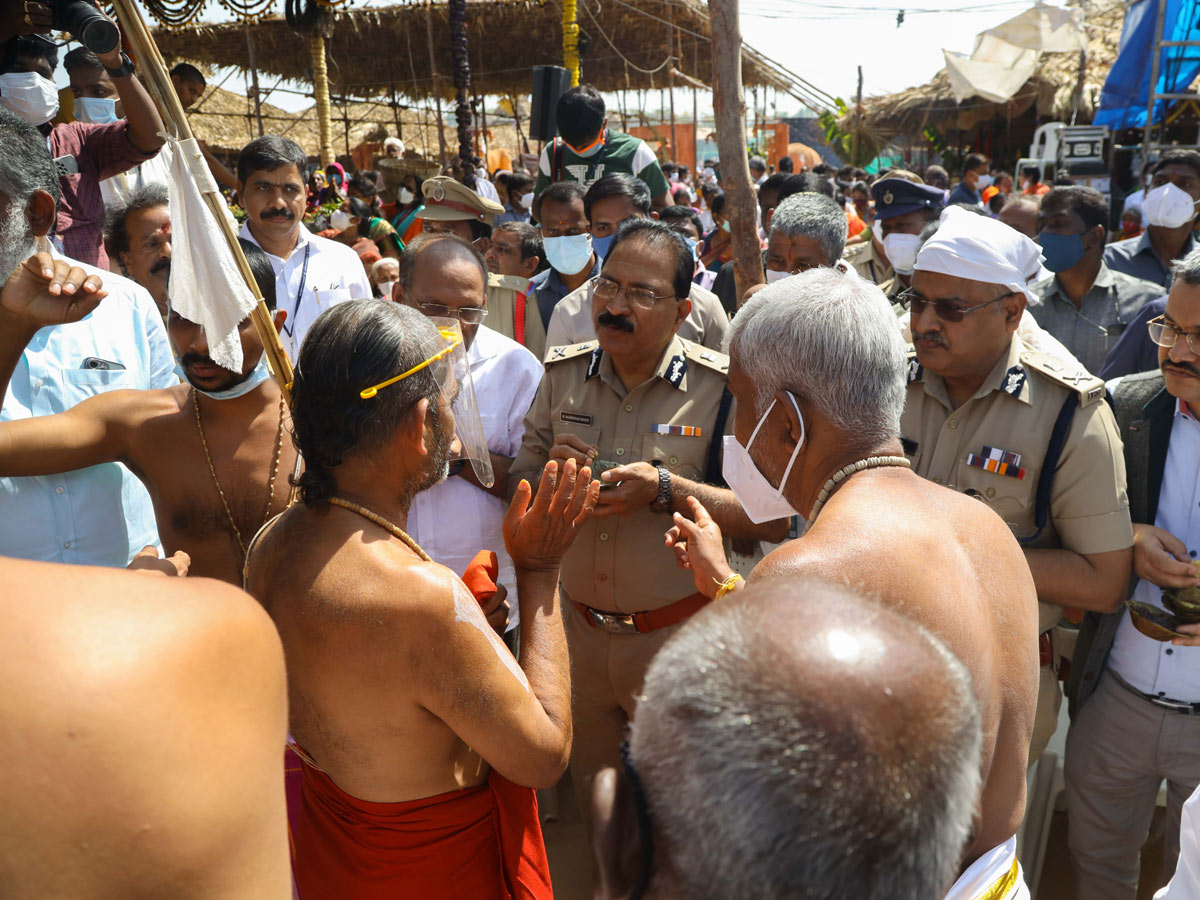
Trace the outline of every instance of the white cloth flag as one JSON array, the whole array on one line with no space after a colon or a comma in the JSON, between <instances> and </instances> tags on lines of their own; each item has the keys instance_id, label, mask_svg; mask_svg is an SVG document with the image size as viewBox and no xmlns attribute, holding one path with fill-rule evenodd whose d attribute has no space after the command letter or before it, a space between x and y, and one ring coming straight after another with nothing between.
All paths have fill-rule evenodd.
<instances>
[{"instance_id":1,"label":"white cloth flag","mask_svg":"<svg viewBox=\"0 0 1200 900\"><path fill-rule=\"evenodd\" d=\"M243 358L238 328L258 303L242 276L230 246L202 192L217 192L216 187L196 140L177 141L172 139L159 151L166 157L170 170L169 212L172 231L172 262L168 287L169 307L180 316L204 327L211 359L217 365L235 372L242 371ZM232 218L222 199L223 214Z\"/></svg>"}]
</instances>

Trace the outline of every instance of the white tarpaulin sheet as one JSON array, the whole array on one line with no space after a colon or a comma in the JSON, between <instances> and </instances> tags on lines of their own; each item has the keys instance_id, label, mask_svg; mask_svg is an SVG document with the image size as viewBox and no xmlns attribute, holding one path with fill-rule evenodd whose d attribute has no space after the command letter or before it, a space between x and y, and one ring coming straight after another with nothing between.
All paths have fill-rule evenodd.
<instances>
[{"instance_id":1,"label":"white tarpaulin sheet","mask_svg":"<svg viewBox=\"0 0 1200 900\"><path fill-rule=\"evenodd\" d=\"M947 72L957 103L974 96L994 102L1005 102L1012 98L1035 72L1041 52L1066 52L1086 50L1087 44L1079 9L1061 9L1041 4L977 36L975 48L970 57L944 50Z\"/></svg>"},{"instance_id":2,"label":"white tarpaulin sheet","mask_svg":"<svg viewBox=\"0 0 1200 900\"><path fill-rule=\"evenodd\" d=\"M180 316L204 327L211 360L217 365L235 372L242 371L243 359L238 327L251 313L257 302L242 276L226 238L201 192L216 191L216 187L195 139L186 141L169 140L160 151L170 168L169 212L172 230L172 262L168 286L169 307ZM227 208L223 206L224 215L231 216Z\"/></svg>"}]
</instances>

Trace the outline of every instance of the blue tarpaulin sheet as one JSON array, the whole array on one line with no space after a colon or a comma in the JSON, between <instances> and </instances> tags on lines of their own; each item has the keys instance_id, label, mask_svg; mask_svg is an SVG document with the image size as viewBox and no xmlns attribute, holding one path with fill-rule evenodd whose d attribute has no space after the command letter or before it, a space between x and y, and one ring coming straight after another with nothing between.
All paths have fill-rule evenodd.
<instances>
[{"instance_id":1,"label":"blue tarpaulin sheet","mask_svg":"<svg viewBox=\"0 0 1200 900\"><path fill-rule=\"evenodd\" d=\"M1139 0L1129 7L1123 27L1117 59L1110 71L1104 85L1094 123L1115 129L1145 127L1159 3L1166 3L1163 33L1163 41L1200 40L1200 11L1195 0ZM1156 93L1172 93L1185 91L1200 72L1200 47L1170 47L1162 49ZM1169 101L1161 100L1156 103L1153 121L1160 122Z\"/></svg>"}]
</instances>

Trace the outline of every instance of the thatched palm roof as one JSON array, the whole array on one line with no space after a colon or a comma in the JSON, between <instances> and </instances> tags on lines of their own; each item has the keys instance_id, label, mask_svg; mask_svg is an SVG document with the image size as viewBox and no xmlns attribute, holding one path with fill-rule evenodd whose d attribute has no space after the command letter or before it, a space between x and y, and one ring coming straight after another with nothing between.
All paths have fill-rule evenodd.
<instances>
[{"instance_id":1,"label":"thatched palm roof","mask_svg":"<svg viewBox=\"0 0 1200 900\"><path fill-rule=\"evenodd\" d=\"M414 109L393 109L387 101L333 104L331 120L334 151L340 155L366 141L381 142L384 136L401 132L407 148L427 158L438 158L437 129L432 117ZM253 103L249 98L218 88L209 88L188 115L194 134L217 151L235 155L247 143L258 136L258 126ZM300 113L289 112L268 103L262 103L261 107L264 133L281 134L294 140L312 156L319 155L319 137L315 106ZM496 146L516 147L517 143L515 131L511 124L489 123ZM447 125L445 136L449 147L457 139L452 125ZM395 126L397 112L400 119L400 130ZM348 142L346 123L348 117L349 121Z\"/></svg>"},{"instance_id":2,"label":"thatched palm roof","mask_svg":"<svg viewBox=\"0 0 1200 900\"><path fill-rule=\"evenodd\" d=\"M589 45L582 59L583 80L603 90L666 88L673 57L679 85L690 84L689 78L711 86L711 29L706 5L700 0L579 0L577 21ZM361 96L389 95L392 91L415 99L434 95L426 20L429 11L440 94L452 95L450 37L446 3L406 2L397 6L334 11L326 48L331 90ZM468 30L473 89L481 94L527 96L531 89L531 65L562 65L562 0L468 0ZM167 61L188 60L247 71L250 67L245 25L230 23L155 30L155 40ZM282 17L273 16L251 25L257 71L305 83L312 83L309 41L294 31ZM804 81L747 46L744 53L743 78L747 86L764 85L811 99L827 99ZM668 50L668 32L672 21L678 27L677 46Z\"/></svg>"},{"instance_id":3,"label":"thatched palm roof","mask_svg":"<svg viewBox=\"0 0 1200 900\"><path fill-rule=\"evenodd\" d=\"M1054 119L1071 120L1079 77L1079 53L1045 53L1034 74L1008 103L996 103L977 97L967 98L960 104L956 102L946 70L941 70L929 83L896 93L864 99L864 124L880 133L918 135L929 125L946 130L967 131L994 118L1013 119L1035 106L1038 115ZM1085 25L1089 46L1077 121L1091 121L1105 79L1116 58L1125 12L1123 0L1085 0Z\"/></svg>"}]
</instances>

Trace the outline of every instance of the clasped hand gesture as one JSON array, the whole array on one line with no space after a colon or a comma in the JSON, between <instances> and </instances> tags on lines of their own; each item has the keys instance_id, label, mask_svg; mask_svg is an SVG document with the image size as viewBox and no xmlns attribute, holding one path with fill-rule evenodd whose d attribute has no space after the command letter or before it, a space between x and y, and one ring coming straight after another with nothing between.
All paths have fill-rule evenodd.
<instances>
[{"instance_id":1,"label":"clasped hand gesture","mask_svg":"<svg viewBox=\"0 0 1200 900\"><path fill-rule=\"evenodd\" d=\"M524 479L519 483L503 523L503 531L506 547L517 568L547 571L557 569L562 558L594 510L600 483L591 481L591 470L586 467L580 469L574 459L568 459L562 464L552 458L543 469L538 489L531 506L532 487Z\"/></svg>"},{"instance_id":2,"label":"clasped hand gesture","mask_svg":"<svg viewBox=\"0 0 1200 900\"><path fill-rule=\"evenodd\" d=\"M39 252L18 266L0 289L0 311L9 318L33 330L48 326L76 322L95 310L107 293L102 287L102 280L98 274L91 274L69 260L53 258L49 253Z\"/></svg>"}]
</instances>

